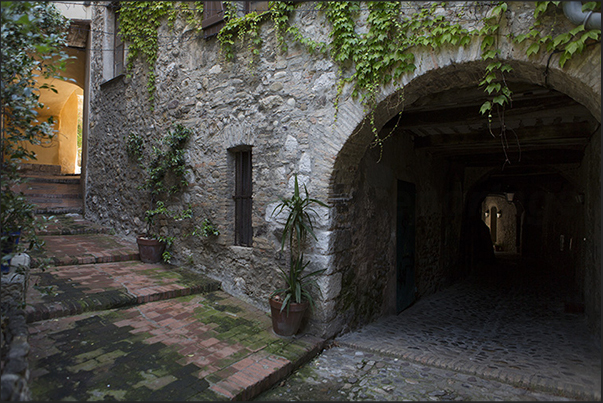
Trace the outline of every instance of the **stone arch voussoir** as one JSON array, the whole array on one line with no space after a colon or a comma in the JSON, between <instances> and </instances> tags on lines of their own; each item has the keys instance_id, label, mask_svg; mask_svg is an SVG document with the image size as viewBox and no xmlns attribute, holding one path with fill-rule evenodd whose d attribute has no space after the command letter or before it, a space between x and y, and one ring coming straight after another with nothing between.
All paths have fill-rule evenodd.
<instances>
[{"instance_id":1,"label":"stone arch voussoir","mask_svg":"<svg viewBox=\"0 0 603 403\"><path fill-rule=\"evenodd\" d=\"M398 86L389 86L381 91L380 100L373 111L375 126L378 130L395 115L403 111L403 105L412 103L422 96L450 89L479 85L487 63L482 61L478 43L467 48L445 49L438 52L426 51L416 55L417 68L413 73L403 77ZM569 96L586 107L600 123L601 117L601 62L600 43L567 62L563 69L558 66L559 54L544 54L528 57L523 49L514 49L504 52L504 62L509 64L514 69L508 75L508 80L530 83L553 89ZM336 198L346 197L347 172L352 173L353 168L364 154L373 137L372 129L369 120L370 113L356 100L349 98L340 105L338 118L334 126L335 139L339 142L340 148L334 161L330 181L330 196Z\"/></svg>"}]
</instances>

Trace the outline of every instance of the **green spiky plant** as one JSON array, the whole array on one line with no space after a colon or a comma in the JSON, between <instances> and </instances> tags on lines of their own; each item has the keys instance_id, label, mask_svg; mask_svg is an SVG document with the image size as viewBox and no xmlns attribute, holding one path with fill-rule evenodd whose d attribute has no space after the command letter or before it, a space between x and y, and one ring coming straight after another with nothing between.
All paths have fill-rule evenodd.
<instances>
[{"instance_id":1,"label":"green spiky plant","mask_svg":"<svg viewBox=\"0 0 603 403\"><path fill-rule=\"evenodd\" d=\"M282 198L280 203L273 209L272 215L278 215L285 209L289 210L281 241L281 251L284 250L286 241L289 240L290 258L289 270L279 267L281 277L285 282L285 287L275 290L270 296L271 298L278 295L282 300L281 312L285 309L289 312L290 303L301 303L305 300L309 301L312 311L314 307L314 302L310 290L314 287L320 291L316 284L316 276L326 270L324 269L303 273L310 262L304 263L303 248L305 246L308 234L317 239L313 229L311 213L317 215L316 211L312 208L313 203L328 208L325 203L316 199L310 198L306 186L304 185L305 198L301 196L297 176L295 174L294 193L290 198Z\"/></svg>"}]
</instances>

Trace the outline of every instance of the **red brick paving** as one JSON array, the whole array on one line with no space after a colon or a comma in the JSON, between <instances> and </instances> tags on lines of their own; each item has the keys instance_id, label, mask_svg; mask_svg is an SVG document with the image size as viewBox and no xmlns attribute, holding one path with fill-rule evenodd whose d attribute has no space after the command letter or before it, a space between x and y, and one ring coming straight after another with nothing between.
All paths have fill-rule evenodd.
<instances>
[{"instance_id":1,"label":"red brick paving","mask_svg":"<svg viewBox=\"0 0 603 403\"><path fill-rule=\"evenodd\" d=\"M77 349L65 351L63 343L53 344L51 340L61 340L65 331L98 317L107 329L108 324L121 331L107 333L102 339L106 344L96 342L100 357L90 357L83 364L87 370L78 372L76 377L89 376L80 382L92 383L97 382L118 385L138 392L147 391L139 398L164 400L176 393L188 396L185 400L205 400L213 393L226 399L248 400L267 389L320 351L325 340L307 334L289 339L278 338L272 331L270 319L267 314L221 291L216 291L210 280L170 265L143 263L132 257L138 253L136 244L105 234L81 234L77 235L47 236L47 254L54 256L57 265L42 273L34 274L28 292L29 305L26 309L30 323L31 367L31 382L35 386L37 381L78 366L67 366L64 362L72 362ZM195 378L206 382L207 390L199 392L181 384L172 393L169 386L183 374L151 378L143 383L148 389L140 389L140 383L129 385L123 377L104 382L118 368L113 366L114 355L126 354L121 350L110 353L112 347L124 342L124 333L139 341L142 336L142 350L149 348L161 355L163 350L178 354L177 367L191 371ZM86 400L80 389L72 390L60 382L43 381L44 385L57 388L47 392L49 400ZM99 338L97 331L82 329L77 336L80 343ZM53 285L56 296L50 297L33 286L36 282ZM131 366L142 365L132 373L146 373L145 360L121 358ZM105 310L94 313L82 313L81 306L87 304L88 308ZM131 306L115 310L106 310L125 303ZM42 396L34 396L34 400L47 400ZM81 264L62 265L66 262L77 262ZM225 309L214 309L218 303ZM52 231L61 231L60 224ZM94 263L82 264L92 259Z\"/></svg>"}]
</instances>

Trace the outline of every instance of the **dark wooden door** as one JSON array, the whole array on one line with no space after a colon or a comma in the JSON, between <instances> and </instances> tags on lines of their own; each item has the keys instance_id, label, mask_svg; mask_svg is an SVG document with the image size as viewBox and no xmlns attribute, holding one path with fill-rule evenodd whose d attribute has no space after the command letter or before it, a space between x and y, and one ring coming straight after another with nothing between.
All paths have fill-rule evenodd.
<instances>
[{"instance_id":1,"label":"dark wooden door","mask_svg":"<svg viewBox=\"0 0 603 403\"><path fill-rule=\"evenodd\" d=\"M415 271L414 267L415 255L415 207L416 189L414 184L399 180L397 184L397 248L397 285L396 304L398 313L410 306L414 302L415 296Z\"/></svg>"}]
</instances>

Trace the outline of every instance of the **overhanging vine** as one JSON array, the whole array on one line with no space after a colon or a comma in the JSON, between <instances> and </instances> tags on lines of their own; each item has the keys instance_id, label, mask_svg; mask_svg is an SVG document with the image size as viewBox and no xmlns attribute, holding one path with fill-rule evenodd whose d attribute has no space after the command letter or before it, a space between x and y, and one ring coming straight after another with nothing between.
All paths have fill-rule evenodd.
<instances>
[{"instance_id":1,"label":"overhanging vine","mask_svg":"<svg viewBox=\"0 0 603 403\"><path fill-rule=\"evenodd\" d=\"M147 89L152 103L156 87L155 80L155 66L158 50L158 39L157 34L163 20L167 18L168 25L171 29L177 18L182 18L189 24L194 26L200 32L203 7L203 1L189 2L155 1L137 1L135 2L120 2L119 14L119 21L120 33L128 45L128 51L126 63L129 70L133 67L134 60L142 56L148 64L148 74Z\"/></svg>"},{"instance_id":2,"label":"overhanging vine","mask_svg":"<svg viewBox=\"0 0 603 403\"><path fill-rule=\"evenodd\" d=\"M480 85L490 98L480 107L480 113L487 115L490 123L494 114L504 120L504 109L512 103L512 92L506 83L505 74L512 71L511 66L500 59L499 37L502 19L508 8L507 2L479 3L426 2L410 3L414 11L403 10L401 2L375 2L339 1L315 2L315 11L322 12L332 29L329 33L330 43L317 41L303 35L298 27L291 23L291 17L299 6L299 2L271 1L267 12L253 12L239 17L234 2L226 2L226 23L217 36L226 60L233 60L236 42L245 42L251 56L250 67L262 44L259 27L266 22L273 21L276 39L281 50L286 52L289 41L303 45L312 53L317 51L330 57L340 67L335 104L336 113L345 84L352 84L352 98L359 98L368 113L374 136L373 146L381 146L386 138L380 138L372 116L377 100L378 91L384 86L393 85L400 89L400 77L415 70L415 55L419 49L429 48L435 50L448 46L467 46L475 40L481 40L482 60L488 62ZM171 24L178 16L175 10L186 10L188 18L200 15L202 8L198 1L193 8L183 6L177 7L171 2L139 2L122 10L122 32L129 43L128 65L141 53L145 55L150 67L154 66L157 55L156 33L162 18L166 17ZM560 5L559 1L535 2L534 22L528 31L517 35L509 34L508 39L518 44L531 40L525 54L530 57L543 51L561 53L559 64L561 68L575 55L581 53L589 44L600 42L601 30L586 30L582 24L567 32L554 33L552 29L545 30L541 19ZM470 29L460 24L470 6L489 8L485 16L476 20ZM582 9L600 11L600 2L588 2ZM359 29L358 21L362 12L366 12L366 29ZM154 92L154 73L149 73L149 94ZM197 22L200 30L200 17Z\"/></svg>"}]
</instances>

